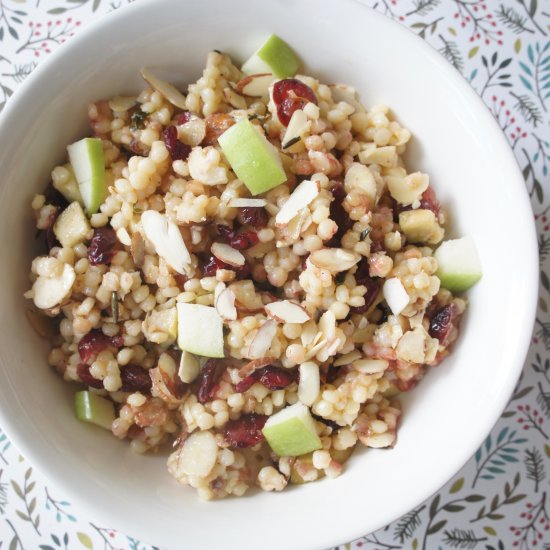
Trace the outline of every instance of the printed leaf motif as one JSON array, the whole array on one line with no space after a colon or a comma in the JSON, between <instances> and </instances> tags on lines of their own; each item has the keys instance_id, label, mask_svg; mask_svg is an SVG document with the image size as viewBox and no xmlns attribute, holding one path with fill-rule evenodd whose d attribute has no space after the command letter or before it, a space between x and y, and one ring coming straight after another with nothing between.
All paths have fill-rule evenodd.
<instances>
[{"instance_id":1,"label":"printed leaf motif","mask_svg":"<svg viewBox=\"0 0 550 550\"><path fill-rule=\"evenodd\" d=\"M431 535L438 532L439 531L447 524L447 520L441 520L435 524L430 527L427 532L427 535Z\"/></svg>"},{"instance_id":2,"label":"printed leaf motif","mask_svg":"<svg viewBox=\"0 0 550 550\"><path fill-rule=\"evenodd\" d=\"M86 548L90 550L94 549L93 548L93 544L92 540L88 534L81 532L77 532L77 537L81 544Z\"/></svg>"},{"instance_id":3,"label":"printed leaf motif","mask_svg":"<svg viewBox=\"0 0 550 550\"><path fill-rule=\"evenodd\" d=\"M459 492L462 488L464 484L464 478L462 477L455 481L449 490L450 494L453 494Z\"/></svg>"}]
</instances>

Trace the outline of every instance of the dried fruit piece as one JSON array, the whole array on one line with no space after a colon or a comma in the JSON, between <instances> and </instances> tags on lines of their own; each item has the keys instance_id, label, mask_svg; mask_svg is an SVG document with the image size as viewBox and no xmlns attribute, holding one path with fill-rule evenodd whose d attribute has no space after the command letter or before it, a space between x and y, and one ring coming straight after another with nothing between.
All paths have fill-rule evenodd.
<instances>
[{"instance_id":1,"label":"dried fruit piece","mask_svg":"<svg viewBox=\"0 0 550 550\"><path fill-rule=\"evenodd\" d=\"M287 127L294 112L299 109L303 109L306 104L310 102L318 104L317 97L311 88L302 82L296 79L291 78L278 81L273 85L272 94L273 101L276 107L277 117L282 125Z\"/></svg>"},{"instance_id":2,"label":"dried fruit piece","mask_svg":"<svg viewBox=\"0 0 550 550\"><path fill-rule=\"evenodd\" d=\"M115 231L111 227L106 226L94 229L94 233L88 248L88 259L91 265L109 264L114 254L114 248L117 243L117 239Z\"/></svg>"},{"instance_id":3,"label":"dried fruit piece","mask_svg":"<svg viewBox=\"0 0 550 550\"><path fill-rule=\"evenodd\" d=\"M256 414L251 414L244 414L235 420L231 420L224 426L223 433L225 441L233 448L245 448L253 446L264 440L262 430L269 416Z\"/></svg>"},{"instance_id":4,"label":"dried fruit piece","mask_svg":"<svg viewBox=\"0 0 550 550\"><path fill-rule=\"evenodd\" d=\"M148 370L138 365L129 364L120 367L120 375L122 383L121 391L130 392L140 392L146 395L151 394L152 381Z\"/></svg>"},{"instance_id":5,"label":"dried fruit piece","mask_svg":"<svg viewBox=\"0 0 550 550\"><path fill-rule=\"evenodd\" d=\"M83 363L90 365L95 359L98 354L105 349L110 348L114 351L123 346L123 338L119 336L110 337L105 335L100 329L93 329L81 338L78 345L78 352Z\"/></svg>"},{"instance_id":6,"label":"dried fruit piece","mask_svg":"<svg viewBox=\"0 0 550 550\"><path fill-rule=\"evenodd\" d=\"M243 225L249 225L255 228L261 228L267 225L269 220L269 216L265 208L253 207L245 207L240 210L238 217L239 222Z\"/></svg>"},{"instance_id":7,"label":"dried fruit piece","mask_svg":"<svg viewBox=\"0 0 550 550\"><path fill-rule=\"evenodd\" d=\"M189 145L182 142L178 139L178 132L176 126L168 126L163 130L162 137L172 161L181 160L186 160L191 152L191 148Z\"/></svg>"},{"instance_id":8,"label":"dried fruit piece","mask_svg":"<svg viewBox=\"0 0 550 550\"><path fill-rule=\"evenodd\" d=\"M97 379L92 376L90 372L90 367L83 363L79 363L77 367L77 374L80 379L86 386L91 387L98 389L102 389L104 388L102 380Z\"/></svg>"},{"instance_id":9,"label":"dried fruit piece","mask_svg":"<svg viewBox=\"0 0 550 550\"><path fill-rule=\"evenodd\" d=\"M449 338L451 334L451 330L454 326L454 322L458 316L458 309L455 303L451 302L451 303L443 307L436 312L430 320L429 333L430 336L439 340L440 345L445 346L449 343Z\"/></svg>"},{"instance_id":10,"label":"dried fruit piece","mask_svg":"<svg viewBox=\"0 0 550 550\"><path fill-rule=\"evenodd\" d=\"M273 391L285 388L296 380L296 372L285 368L278 367L271 365L269 365L258 369L248 376L235 386L236 393L242 393L250 388L255 382L259 382L269 389Z\"/></svg>"},{"instance_id":11,"label":"dried fruit piece","mask_svg":"<svg viewBox=\"0 0 550 550\"><path fill-rule=\"evenodd\" d=\"M198 386L197 397L199 402L203 404L214 399L215 399L215 394L218 388L218 383L224 368L223 362L215 359L209 359L202 367L198 377Z\"/></svg>"}]
</instances>

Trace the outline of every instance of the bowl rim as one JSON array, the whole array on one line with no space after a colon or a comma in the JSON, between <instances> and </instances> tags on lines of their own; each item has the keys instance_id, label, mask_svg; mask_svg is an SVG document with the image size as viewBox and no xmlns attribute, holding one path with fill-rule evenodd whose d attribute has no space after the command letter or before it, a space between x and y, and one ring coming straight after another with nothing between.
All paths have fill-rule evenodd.
<instances>
[{"instance_id":1,"label":"bowl rim","mask_svg":"<svg viewBox=\"0 0 550 550\"><path fill-rule=\"evenodd\" d=\"M463 75L450 64L441 54L409 28L368 6L365 0L340 0L339 8L345 10L344 1L347 6L358 5L383 25L393 25L408 33L410 40L414 40L419 52L430 58L431 62L457 86L469 104L476 106L481 123L492 135L497 147L508 152L507 161L512 172L509 180L516 180L518 187L518 211L530 214L525 232L530 235L524 251L531 264L532 283L530 295L525 297L524 318L532 320L530 325L524 329L523 335L531 334L537 309L539 268L536 226L533 218L531 205L516 158L504 134L488 108ZM32 92L34 87L53 66L60 64L73 48L84 42L101 27L116 28L126 16L128 10L145 11L154 5L157 9L160 4L174 0L142 0L126 5L111 13L102 15L82 28L68 41L60 46L39 64L17 89L7 103L0 117L0 135ZM100 504L86 500L64 477L59 465L42 461L38 449L19 436L16 420L6 415L0 403L0 425L13 443L33 466L37 466L45 479L54 483L86 516L87 520L100 519L127 533L141 530L130 519L120 515L112 519ZM525 336L518 350L513 372L515 376L510 376L497 404L493 406L491 414L485 414L482 419L483 429L477 430L482 436L471 439L460 457L449 461L453 465L424 484L424 490L418 492L415 507L437 491L462 468L475 452L495 425L509 400L524 364L531 341ZM359 523L355 530L347 534L347 540L352 540L366 534ZM342 544L341 536L335 536L322 544ZM394 515L381 521L377 529L399 517Z\"/></svg>"}]
</instances>

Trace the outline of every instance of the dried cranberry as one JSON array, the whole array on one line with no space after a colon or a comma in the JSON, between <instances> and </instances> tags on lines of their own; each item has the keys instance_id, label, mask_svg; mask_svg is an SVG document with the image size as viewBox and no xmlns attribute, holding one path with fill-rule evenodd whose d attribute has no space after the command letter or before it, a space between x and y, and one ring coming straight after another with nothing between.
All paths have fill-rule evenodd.
<instances>
[{"instance_id":1,"label":"dried cranberry","mask_svg":"<svg viewBox=\"0 0 550 550\"><path fill-rule=\"evenodd\" d=\"M238 250L244 250L252 247L259 242L259 238L257 233L253 231L247 231L235 235L230 239L229 243L232 247Z\"/></svg>"},{"instance_id":2,"label":"dried cranberry","mask_svg":"<svg viewBox=\"0 0 550 550\"><path fill-rule=\"evenodd\" d=\"M284 126L288 126L293 113L298 109L302 109L309 102L316 104L318 103L316 95L311 88L299 80L290 78L292 79L284 79L277 82L273 85L273 100L277 109L277 115L280 121Z\"/></svg>"},{"instance_id":3,"label":"dried cranberry","mask_svg":"<svg viewBox=\"0 0 550 550\"><path fill-rule=\"evenodd\" d=\"M218 233L222 239L222 240L227 241L226 242L231 240L234 237L235 233L231 227L227 225L223 224L217 224L216 228Z\"/></svg>"},{"instance_id":4,"label":"dried cranberry","mask_svg":"<svg viewBox=\"0 0 550 550\"><path fill-rule=\"evenodd\" d=\"M425 209L431 210L438 217L440 210L441 206L432 187L428 187L424 192L421 197L420 204L420 208Z\"/></svg>"},{"instance_id":5,"label":"dried cranberry","mask_svg":"<svg viewBox=\"0 0 550 550\"><path fill-rule=\"evenodd\" d=\"M130 392L140 392L147 395L151 393L152 383L148 370L133 364L130 364L120 367L120 375L122 383L121 391Z\"/></svg>"},{"instance_id":6,"label":"dried cranberry","mask_svg":"<svg viewBox=\"0 0 550 550\"><path fill-rule=\"evenodd\" d=\"M266 226L269 220L268 214L264 207L244 207L239 210L238 218L239 222L243 225L249 225L255 228L261 228Z\"/></svg>"},{"instance_id":7,"label":"dried cranberry","mask_svg":"<svg viewBox=\"0 0 550 550\"><path fill-rule=\"evenodd\" d=\"M183 111L182 113L178 114L177 119L177 123L178 125L182 125L190 121L191 119L191 113L188 111Z\"/></svg>"},{"instance_id":8,"label":"dried cranberry","mask_svg":"<svg viewBox=\"0 0 550 550\"><path fill-rule=\"evenodd\" d=\"M164 142L170 154L170 156L173 161L178 160L186 160L191 151L191 147L189 145L185 144L178 139L177 128L174 126L168 126L163 130L162 137Z\"/></svg>"},{"instance_id":9,"label":"dried cranberry","mask_svg":"<svg viewBox=\"0 0 550 550\"><path fill-rule=\"evenodd\" d=\"M94 329L82 337L78 345L78 349L81 360L86 364L91 364L97 355L102 351L108 348L117 349L123 346L123 339L119 336L110 337L105 335L100 329Z\"/></svg>"},{"instance_id":10,"label":"dried cranberry","mask_svg":"<svg viewBox=\"0 0 550 550\"><path fill-rule=\"evenodd\" d=\"M256 414L251 414L244 414L239 418L235 420L230 420L225 426L223 430L224 439L232 448L245 448L253 446L264 440L262 430L269 416Z\"/></svg>"},{"instance_id":11,"label":"dried cranberry","mask_svg":"<svg viewBox=\"0 0 550 550\"><path fill-rule=\"evenodd\" d=\"M58 207L60 211L66 208L70 204L67 200L58 190L54 188L51 182L46 189L44 193L45 199L45 204L52 205Z\"/></svg>"},{"instance_id":12,"label":"dried cranberry","mask_svg":"<svg viewBox=\"0 0 550 550\"><path fill-rule=\"evenodd\" d=\"M429 333L432 338L438 339L441 345L446 346L448 342L451 331L454 325L454 321L458 316L458 309L455 303L450 303L437 311L431 319L430 322Z\"/></svg>"},{"instance_id":13,"label":"dried cranberry","mask_svg":"<svg viewBox=\"0 0 550 550\"><path fill-rule=\"evenodd\" d=\"M110 262L114 254L114 248L117 243L117 239L115 231L109 227L102 227L94 230L94 233L88 249L88 259L91 265L106 264Z\"/></svg>"},{"instance_id":14,"label":"dried cranberry","mask_svg":"<svg viewBox=\"0 0 550 550\"><path fill-rule=\"evenodd\" d=\"M367 289L365 296L365 303L363 306L351 307L350 312L354 314L362 314L368 311L376 299L382 287L382 279L375 277L370 277L368 274L368 262L366 258L359 263L358 268L355 274L355 277L357 285L364 285Z\"/></svg>"},{"instance_id":15,"label":"dried cranberry","mask_svg":"<svg viewBox=\"0 0 550 550\"><path fill-rule=\"evenodd\" d=\"M255 382L259 382L269 389L273 391L285 388L295 381L296 377L296 372L292 370L287 369L270 365L259 369L255 371L250 375L243 379L235 388L237 393L242 393L250 388Z\"/></svg>"},{"instance_id":16,"label":"dried cranberry","mask_svg":"<svg viewBox=\"0 0 550 550\"><path fill-rule=\"evenodd\" d=\"M198 386L197 397L199 402L203 404L214 399L215 398L215 394L218 388L218 383L223 371L223 362L216 359L209 359L203 366L198 378Z\"/></svg>"},{"instance_id":17,"label":"dried cranberry","mask_svg":"<svg viewBox=\"0 0 550 550\"><path fill-rule=\"evenodd\" d=\"M233 267L212 255L202 267L202 272L203 276L208 277L215 276L217 270L222 269L233 269Z\"/></svg>"},{"instance_id":18,"label":"dried cranberry","mask_svg":"<svg viewBox=\"0 0 550 550\"><path fill-rule=\"evenodd\" d=\"M90 372L90 368L87 364L80 363L77 367L77 374L80 379L86 386L91 387L98 389L103 389L103 384L102 380L99 380L93 377Z\"/></svg>"},{"instance_id":19,"label":"dried cranberry","mask_svg":"<svg viewBox=\"0 0 550 550\"><path fill-rule=\"evenodd\" d=\"M336 233L327 244L334 247L339 247L343 236L353 225L354 221L350 219L348 212L344 209L343 204L346 194L344 186L341 182L334 182L331 190L333 197L333 199L330 205L330 217L337 225L338 229Z\"/></svg>"}]
</instances>

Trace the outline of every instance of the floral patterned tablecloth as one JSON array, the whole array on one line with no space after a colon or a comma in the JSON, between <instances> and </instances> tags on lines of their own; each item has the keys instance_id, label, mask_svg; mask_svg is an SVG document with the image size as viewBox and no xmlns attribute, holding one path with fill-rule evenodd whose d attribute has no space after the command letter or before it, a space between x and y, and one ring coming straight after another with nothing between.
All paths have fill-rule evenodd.
<instances>
[{"instance_id":1,"label":"floral patterned tablecloth","mask_svg":"<svg viewBox=\"0 0 550 550\"><path fill-rule=\"evenodd\" d=\"M340 547L371 550L453 548L499 550L550 549L550 274L550 153L550 0L362 0L366 4L391 17L423 37L461 72L487 104L509 141L522 170L537 225L540 254L541 282L538 312L530 352L514 395L491 434L462 470L433 497L383 529ZM120 549L147 550L154 548L106 526L92 523L17 452L0 428L0 549ZM86 24L134 0L0 0L0 111L13 92L41 60Z\"/></svg>"}]
</instances>

